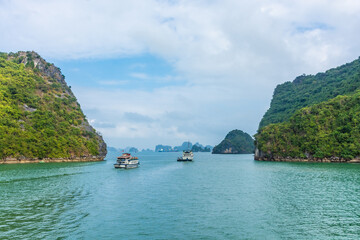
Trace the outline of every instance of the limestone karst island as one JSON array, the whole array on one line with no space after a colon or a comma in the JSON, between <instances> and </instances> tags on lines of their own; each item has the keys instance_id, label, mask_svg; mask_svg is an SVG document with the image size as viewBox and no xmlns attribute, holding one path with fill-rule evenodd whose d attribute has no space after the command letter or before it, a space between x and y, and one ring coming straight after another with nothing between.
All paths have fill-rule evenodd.
<instances>
[{"instance_id":1,"label":"limestone karst island","mask_svg":"<svg viewBox=\"0 0 360 240\"><path fill-rule=\"evenodd\" d=\"M240 130L235 129L229 132L226 136L224 140L219 144L214 147L212 153L215 154L249 154L254 153L255 146L254 145L254 139L248 134Z\"/></svg>"},{"instance_id":2,"label":"limestone karst island","mask_svg":"<svg viewBox=\"0 0 360 240\"><path fill-rule=\"evenodd\" d=\"M274 161L303 161L326 162L360 162L360 58L352 62L316 75L303 75L298 77L292 82L287 82L276 87L270 107L261 120L258 132L255 136L257 149L255 155L255 160Z\"/></svg>"},{"instance_id":3,"label":"limestone karst island","mask_svg":"<svg viewBox=\"0 0 360 240\"><path fill-rule=\"evenodd\" d=\"M35 52L19 52L15 53L0 53L0 163L30 163L34 162L97 161L103 160L107 152L104 140L89 123L84 115L76 98L67 83L59 68L47 62Z\"/></svg>"}]
</instances>

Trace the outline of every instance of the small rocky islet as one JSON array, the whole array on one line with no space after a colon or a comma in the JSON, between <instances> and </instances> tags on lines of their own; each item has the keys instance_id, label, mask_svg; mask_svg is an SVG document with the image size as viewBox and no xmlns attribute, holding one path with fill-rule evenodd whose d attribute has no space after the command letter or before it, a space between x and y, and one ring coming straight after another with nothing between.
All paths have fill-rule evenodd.
<instances>
[{"instance_id":1,"label":"small rocky islet","mask_svg":"<svg viewBox=\"0 0 360 240\"><path fill-rule=\"evenodd\" d=\"M254 140L249 134L237 129L229 132L226 136L224 140L219 144L214 147L212 153L215 154L249 154L254 153L255 148L254 141Z\"/></svg>"}]
</instances>

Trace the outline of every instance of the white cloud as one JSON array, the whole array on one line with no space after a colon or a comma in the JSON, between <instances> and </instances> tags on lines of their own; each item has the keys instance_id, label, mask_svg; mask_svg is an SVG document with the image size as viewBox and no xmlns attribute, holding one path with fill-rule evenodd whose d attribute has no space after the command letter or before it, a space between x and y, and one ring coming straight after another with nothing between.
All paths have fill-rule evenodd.
<instances>
[{"instance_id":1,"label":"white cloud","mask_svg":"<svg viewBox=\"0 0 360 240\"><path fill-rule=\"evenodd\" d=\"M245 88L235 89L227 85L223 86L183 86L158 88L150 92L143 90L124 90L120 89L104 90L85 88L77 89L75 93L81 103L87 103L82 106L90 119L99 118L106 123L115 123L115 126L93 123L94 127L102 133L110 145L115 145L119 142L128 143L136 140L137 146L152 147L159 143L177 145L188 139L206 144L217 144L231 129L242 128L254 133L257 127L257 123L266 109L263 105L265 101L261 95L255 98L257 91Z\"/></svg>"},{"instance_id":2,"label":"white cloud","mask_svg":"<svg viewBox=\"0 0 360 240\"><path fill-rule=\"evenodd\" d=\"M144 80L149 78L147 74L143 73L133 72L135 73L131 73L130 76L135 78L142 79Z\"/></svg>"},{"instance_id":3,"label":"white cloud","mask_svg":"<svg viewBox=\"0 0 360 240\"><path fill-rule=\"evenodd\" d=\"M130 83L130 81L126 80L102 80L97 82L101 85L110 86L114 86L125 85Z\"/></svg>"},{"instance_id":4,"label":"white cloud","mask_svg":"<svg viewBox=\"0 0 360 240\"><path fill-rule=\"evenodd\" d=\"M92 117L101 122L115 122L116 131L101 129L110 142L116 143L117 136L136 137L146 139L156 136L170 142L173 135L177 140L188 134L207 143L206 139L213 144L219 141L231 128L241 128L253 134L261 117L268 106L274 88L277 84L294 79L297 75L315 73L350 61L358 57L360 50L360 33L360 4L358 0L300 0L294 1L276 0L270 1L207 0L195 1L186 0L176 1L137 0L127 1L65 0L61 1L25 0L12 1L0 1L0 45L2 51L35 50L45 57L56 59L111 58L134 56L144 53L151 54L166 60L175 68L176 76L155 77L143 72L140 65L134 65L133 77L149 81L187 81L186 87L162 87L151 91L135 90L122 91L115 88L127 82L108 80L102 80L102 85L113 85L114 89L108 92L102 92L97 89L78 90L74 89L84 109L95 109ZM123 117L125 112L140 114L155 120L151 123L126 121ZM189 109L193 112L188 116ZM118 94L122 94L121 101Z\"/></svg>"}]
</instances>

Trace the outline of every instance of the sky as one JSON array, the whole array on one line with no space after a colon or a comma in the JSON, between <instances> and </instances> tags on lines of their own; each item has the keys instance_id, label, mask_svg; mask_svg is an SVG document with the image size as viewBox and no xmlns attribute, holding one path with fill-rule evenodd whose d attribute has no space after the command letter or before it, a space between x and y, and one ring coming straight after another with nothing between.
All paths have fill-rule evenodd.
<instances>
[{"instance_id":1,"label":"sky","mask_svg":"<svg viewBox=\"0 0 360 240\"><path fill-rule=\"evenodd\" d=\"M156 144L179 145L188 140L206 145L217 145L232 129L240 129L252 135L256 133L260 120L268 108L276 85L289 81L302 74L315 74L354 60L360 56L360 1L356 0L251 0L178 0L76 0L0 0L0 52L11 52L31 50L38 52L42 57L60 67L89 121L103 136L109 146L124 148L128 146L154 149Z\"/></svg>"}]
</instances>

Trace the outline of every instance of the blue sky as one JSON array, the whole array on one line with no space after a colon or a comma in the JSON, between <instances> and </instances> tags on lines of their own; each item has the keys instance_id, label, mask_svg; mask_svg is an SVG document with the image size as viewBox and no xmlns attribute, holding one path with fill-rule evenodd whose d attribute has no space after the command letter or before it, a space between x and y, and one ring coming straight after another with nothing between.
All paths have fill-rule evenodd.
<instances>
[{"instance_id":1,"label":"blue sky","mask_svg":"<svg viewBox=\"0 0 360 240\"><path fill-rule=\"evenodd\" d=\"M62 73L66 76L67 83L75 88L90 87L105 89L121 88L130 90L133 89L140 89L150 91L160 87L169 86L184 85L185 81L184 79L177 78L177 74L169 63L158 57L148 54L140 54L142 55L127 56L119 58L101 59L71 59L67 60L47 59L51 62L56 62L56 65L62 69Z\"/></svg>"},{"instance_id":2,"label":"blue sky","mask_svg":"<svg viewBox=\"0 0 360 240\"><path fill-rule=\"evenodd\" d=\"M266 1L224 0L176 1L156 0L108 1L93 0L63 1L24 0L0 1L0 51L6 52L24 50L34 50L47 60L60 67L89 121L104 137L109 146L120 147L134 146L140 148L154 148L156 144L178 145L187 140L213 145L218 144L230 130L240 129L252 135L256 133L259 121L269 106L273 91L277 84L293 80L297 75L314 74L356 59L360 54L360 2L356 0L314 0L310 1L296 0L292 1L278 0Z\"/></svg>"}]
</instances>

